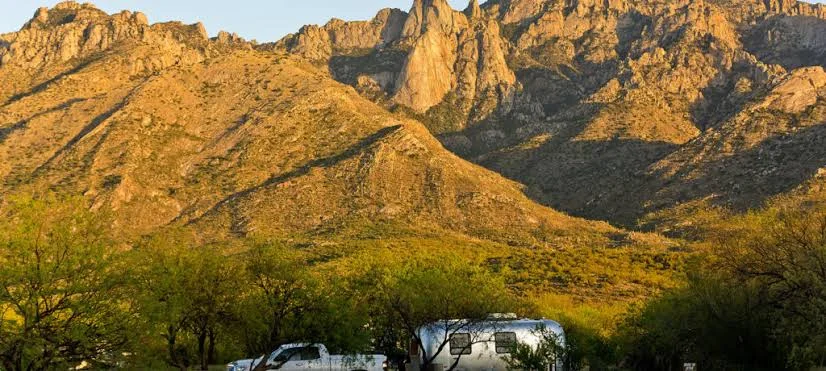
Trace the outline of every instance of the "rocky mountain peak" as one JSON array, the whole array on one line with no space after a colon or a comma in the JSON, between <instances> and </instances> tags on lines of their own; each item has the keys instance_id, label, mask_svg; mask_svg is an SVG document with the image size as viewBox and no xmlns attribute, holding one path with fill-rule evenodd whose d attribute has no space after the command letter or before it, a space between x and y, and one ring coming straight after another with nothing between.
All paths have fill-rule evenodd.
<instances>
[{"instance_id":1,"label":"rocky mountain peak","mask_svg":"<svg viewBox=\"0 0 826 371\"><path fill-rule=\"evenodd\" d=\"M489 1L488 6L493 7L493 14L498 14L501 21L505 25L522 23L522 22L535 17L547 4L552 3L545 0L501 0L497 2Z\"/></svg>"},{"instance_id":2,"label":"rocky mountain peak","mask_svg":"<svg viewBox=\"0 0 826 371\"><path fill-rule=\"evenodd\" d=\"M32 18L20 31L0 36L0 45L6 44L5 50L0 49L0 65L13 64L27 68L35 68L50 62L63 62L107 48L116 41L123 39L132 39L141 40L147 37L150 30L146 16L139 13L124 12L111 16L89 4L80 4L73 1L58 3L53 9L39 8Z\"/></svg>"},{"instance_id":3,"label":"rocky mountain peak","mask_svg":"<svg viewBox=\"0 0 826 371\"><path fill-rule=\"evenodd\" d=\"M447 0L415 0L402 31L402 37L410 39L414 39L422 35L430 28L436 29L446 34L449 34L456 31L463 24L467 24L466 19L461 13L457 12L448 4Z\"/></svg>"},{"instance_id":4,"label":"rocky mountain peak","mask_svg":"<svg viewBox=\"0 0 826 371\"><path fill-rule=\"evenodd\" d=\"M470 2L464 12L466 16L470 19L475 19L481 17L483 14L482 10L479 4L478 0L470 0Z\"/></svg>"},{"instance_id":5,"label":"rocky mountain peak","mask_svg":"<svg viewBox=\"0 0 826 371\"><path fill-rule=\"evenodd\" d=\"M323 26L309 25L302 28L298 33L287 36L276 43L275 47L300 55L310 60L318 62L328 62L334 54L360 50L368 50L382 47L397 41L401 38L402 29L408 14L398 9L382 9L371 21L347 22L337 19L333 19Z\"/></svg>"},{"instance_id":6,"label":"rocky mountain peak","mask_svg":"<svg viewBox=\"0 0 826 371\"><path fill-rule=\"evenodd\" d=\"M39 8L35 13L32 19L23 26L23 29L43 28L54 27L77 21L92 21L107 17L108 15L91 4L82 4L72 1L66 1L57 4L51 9L44 7Z\"/></svg>"},{"instance_id":7,"label":"rocky mountain peak","mask_svg":"<svg viewBox=\"0 0 826 371\"><path fill-rule=\"evenodd\" d=\"M412 46L395 84L396 89L393 93L393 102L422 113L426 112L441 104L445 109L457 109L460 115L468 117L472 113L481 118L486 117L494 112L496 104L491 101L500 101L508 95L515 82L515 76L506 63L507 48L503 42L498 24L495 20L483 20L484 14L477 0L471 0L464 12L456 12L444 0L432 1L416 1L405 24L403 35L404 42ZM464 127L464 118L455 122L447 123L447 127Z\"/></svg>"},{"instance_id":8,"label":"rocky mountain peak","mask_svg":"<svg viewBox=\"0 0 826 371\"><path fill-rule=\"evenodd\" d=\"M826 5L822 4L814 4L793 0L763 0L768 12L784 14L792 16L811 16L826 19Z\"/></svg>"},{"instance_id":9,"label":"rocky mountain peak","mask_svg":"<svg viewBox=\"0 0 826 371\"><path fill-rule=\"evenodd\" d=\"M49 16L47 7L40 7L36 12L32 20L33 21L35 21L39 23L44 23L48 22Z\"/></svg>"},{"instance_id":10,"label":"rocky mountain peak","mask_svg":"<svg viewBox=\"0 0 826 371\"><path fill-rule=\"evenodd\" d=\"M170 22L151 25L146 15L139 12L124 11L110 15L90 4L65 1L50 8L39 8L31 19L17 32L0 35L0 65L18 67L24 74L52 64L67 64L71 66L83 66L94 55L127 43L131 45L152 45L148 52L133 56L130 62L130 70L136 73L155 70L182 63L187 64L203 61L209 53L210 43L204 24L185 25L179 22Z\"/></svg>"}]
</instances>

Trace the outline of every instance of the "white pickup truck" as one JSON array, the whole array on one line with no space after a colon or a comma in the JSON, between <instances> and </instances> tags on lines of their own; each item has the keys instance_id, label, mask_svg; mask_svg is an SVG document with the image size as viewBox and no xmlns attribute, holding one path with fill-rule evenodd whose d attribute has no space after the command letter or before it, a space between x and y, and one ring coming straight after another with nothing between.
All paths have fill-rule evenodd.
<instances>
[{"instance_id":1,"label":"white pickup truck","mask_svg":"<svg viewBox=\"0 0 826 371\"><path fill-rule=\"evenodd\" d=\"M325 346L320 344L308 344L287 344L283 345L270 354L266 360L262 357L255 359L249 359L236 361L227 365L227 371L251 371L262 362L266 362L266 370L297 371L323 371L341 370L346 371L383 371L386 367L387 357L379 354L371 355L330 355Z\"/></svg>"}]
</instances>

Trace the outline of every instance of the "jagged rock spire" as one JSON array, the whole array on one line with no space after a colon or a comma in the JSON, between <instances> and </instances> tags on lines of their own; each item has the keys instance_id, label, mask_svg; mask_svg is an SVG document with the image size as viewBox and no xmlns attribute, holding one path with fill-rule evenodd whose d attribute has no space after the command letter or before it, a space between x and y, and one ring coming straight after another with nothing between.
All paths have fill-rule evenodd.
<instances>
[{"instance_id":1,"label":"jagged rock spire","mask_svg":"<svg viewBox=\"0 0 826 371\"><path fill-rule=\"evenodd\" d=\"M49 18L49 9L46 7L40 7L36 12L33 18L33 21L38 21L36 22L44 23L48 22Z\"/></svg>"},{"instance_id":2,"label":"jagged rock spire","mask_svg":"<svg viewBox=\"0 0 826 371\"><path fill-rule=\"evenodd\" d=\"M469 19L474 19L479 17L482 15L482 11L480 6L478 2L478 0L470 0L468 7L465 9L465 13Z\"/></svg>"},{"instance_id":3,"label":"jagged rock spire","mask_svg":"<svg viewBox=\"0 0 826 371\"><path fill-rule=\"evenodd\" d=\"M405 38L421 36L428 27L437 27L441 28L443 32L449 33L454 26L454 11L446 0L415 0L404 25L402 34Z\"/></svg>"}]
</instances>

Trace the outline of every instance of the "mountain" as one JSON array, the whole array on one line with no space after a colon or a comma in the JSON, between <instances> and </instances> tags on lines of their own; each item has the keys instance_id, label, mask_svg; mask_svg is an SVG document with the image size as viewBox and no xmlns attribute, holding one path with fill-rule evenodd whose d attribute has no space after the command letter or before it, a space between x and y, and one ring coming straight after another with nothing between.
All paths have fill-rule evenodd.
<instances>
[{"instance_id":1,"label":"mountain","mask_svg":"<svg viewBox=\"0 0 826 371\"><path fill-rule=\"evenodd\" d=\"M493 0L454 11L445 0L415 0L410 10L383 9L370 21L348 22L334 19L322 26L308 26L276 42L260 45L224 31L210 39L202 24L150 23L144 14L125 11L114 15L70 1L39 10L20 30L0 36L0 193L50 192L85 196L94 208L112 209L116 228L127 241L174 225L196 229L206 241L253 237L282 240L318 251L324 261L379 247L423 255L450 248L497 267L502 264L518 272L512 279L528 290L560 290L589 298L626 299L643 296L670 284L688 250L679 228L692 223L692 214L723 207L735 213L776 204L806 207L826 200L826 154L823 132L826 114L826 6L786 0ZM667 232L677 239L628 231L641 228Z\"/></svg>"},{"instance_id":2,"label":"mountain","mask_svg":"<svg viewBox=\"0 0 826 371\"><path fill-rule=\"evenodd\" d=\"M323 26L308 26L267 47L303 57L328 70L332 78L355 87L361 94L384 106L421 120L450 151L528 186L527 193L538 202L577 215L632 226L649 216L697 202L740 210L757 208L778 197L806 193L826 159L817 144L823 122L823 68L826 64L826 6L788 0L685 0L664 2L648 0L490 0L481 6L473 0L464 11L452 10L445 0L417 0L409 12L385 9L370 22L331 21Z\"/></svg>"},{"instance_id":3,"label":"mountain","mask_svg":"<svg viewBox=\"0 0 826 371\"><path fill-rule=\"evenodd\" d=\"M100 204L109 204L124 217L136 209L152 211L153 217L137 215L123 224L147 231L175 220L194 222L231 212L234 218L226 227L238 232L310 229L344 217L407 219L454 229L503 228L502 222L522 226L566 223L596 230L608 227L569 218L530 202L522 193L519 185L460 159L445 150L419 123L392 115L329 78L324 73L292 57L253 51L248 43L235 47L207 38L202 25L165 24L148 26L143 15L126 13L109 16L88 5L67 3L42 11L20 32L3 37L10 45L3 58L2 79L26 88L5 90L2 175L6 186L41 185L68 192L82 192ZM494 219L487 210L498 210Z\"/></svg>"},{"instance_id":4,"label":"mountain","mask_svg":"<svg viewBox=\"0 0 826 371\"><path fill-rule=\"evenodd\" d=\"M93 207L112 211L115 230L127 241L170 227L194 228L205 241L261 238L278 240L318 251L325 261L376 248L398 249L400 254L454 250L486 263L521 268L515 281L527 289L552 288L589 297L629 298L644 295L667 285L681 253L668 253L674 242L654 234L636 233L567 215L532 201L520 184L450 153L423 124L401 112L393 113L331 77L327 70L273 45L255 45L225 31L210 40L202 24L149 23L145 15L126 11L111 16L89 5L69 1L40 11L18 31L0 36L0 194L52 192L63 195L84 195ZM357 36L352 45L365 45L389 35L420 32L422 25L410 20L396 30L379 22L345 25L343 33ZM392 24L405 13L384 10L378 17ZM658 262L647 277L635 273ZM427 11L418 17L429 20Z\"/></svg>"}]
</instances>

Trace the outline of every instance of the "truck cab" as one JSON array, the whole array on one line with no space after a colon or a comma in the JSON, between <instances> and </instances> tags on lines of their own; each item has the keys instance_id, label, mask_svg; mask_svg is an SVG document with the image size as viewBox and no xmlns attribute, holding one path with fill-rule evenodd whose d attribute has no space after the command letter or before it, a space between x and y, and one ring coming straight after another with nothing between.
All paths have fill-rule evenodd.
<instances>
[{"instance_id":1,"label":"truck cab","mask_svg":"<svg viewBox=\"0 0 826 371\"><path fill-rule=\"evenodd\" d=\"M331 355L323 344L301 343L292 344L284 344L271 353L266 359L262 358L235 361L227 365L227 371L250 371L263 362L266 362L266 370L292 371L323 370L364 371L383 370L386 366L386 357L380 354L368 355Z\"/></svg>"},{"instance_id":2,"label":"truck cab","mask_svg":"<svg viewBox=\"0 0 826 371\"><path fill-rule=\"evenodd\" d=\"M287 371L310 370L326 369L328 365L323 364L322 360L329 359L329 353L324 345L317 344L313 345L309 344L289 344L278 348L275 352L272 353L268 362L269 368Z\"/></svg>"}]
</instances>

